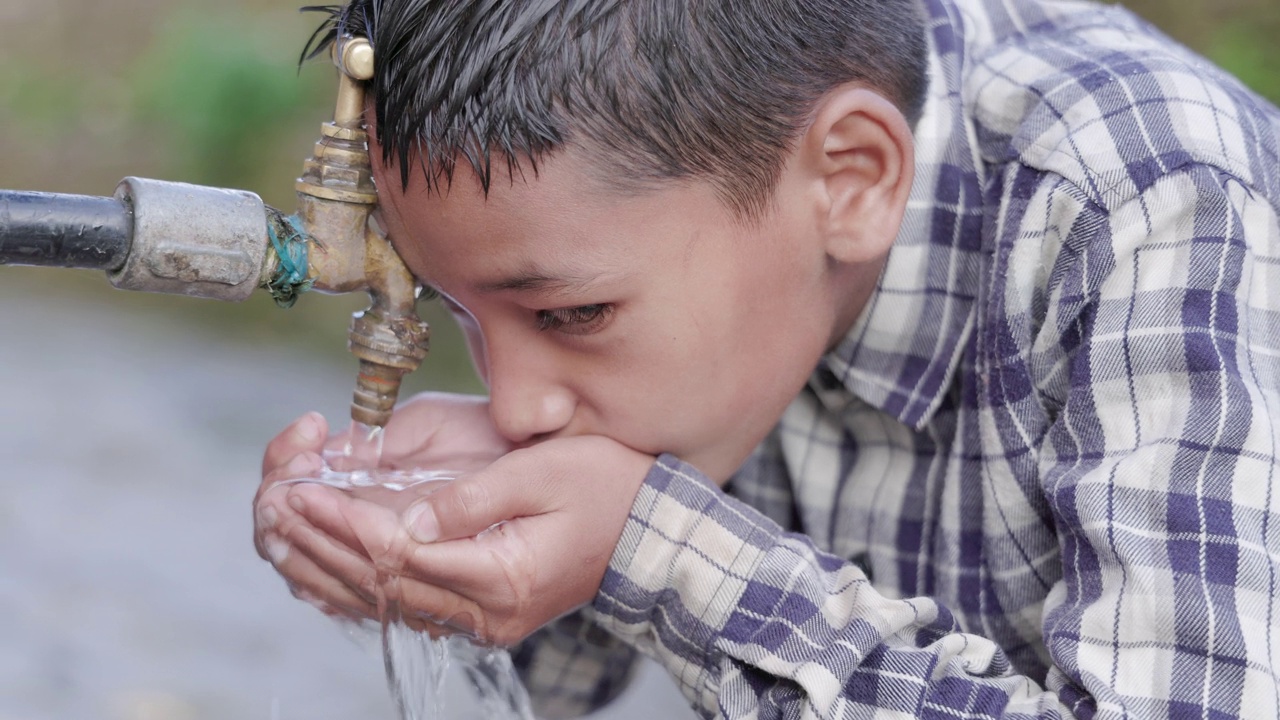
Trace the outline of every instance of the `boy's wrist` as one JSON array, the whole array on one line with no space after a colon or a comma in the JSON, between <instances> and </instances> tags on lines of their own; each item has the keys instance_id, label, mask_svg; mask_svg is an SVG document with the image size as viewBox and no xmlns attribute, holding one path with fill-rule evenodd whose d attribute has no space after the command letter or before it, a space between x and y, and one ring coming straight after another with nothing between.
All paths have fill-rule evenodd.
<instances>
[{"instance_id":1,"label":"boy's wrist","mask_svg":"<svg viewBox=\"0 0 1280 720\"><path fill-rule=\"evenodd\" d=\"M591 609L599 624L625 640L641 647L650 644L651 620L661 608L668 622L689 624L680 632L708 640L727 624L756 567L782 531L778 525L729 497L696 469L668 454L655 461L639 491Z\"/></svg>"}]
</instances>

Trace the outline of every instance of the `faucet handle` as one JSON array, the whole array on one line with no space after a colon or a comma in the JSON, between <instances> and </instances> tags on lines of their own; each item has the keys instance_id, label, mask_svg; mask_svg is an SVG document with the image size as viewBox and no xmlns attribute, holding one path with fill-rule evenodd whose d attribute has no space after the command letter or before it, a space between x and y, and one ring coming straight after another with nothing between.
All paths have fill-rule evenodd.
<instances>
[{"instance_id":1,"label":"faucet handle","mask_svg":"<svg viewBox=\"0 0 1280 720\"><path fill-rule=\"evenodd\" d=\"M336 46L335 50L338 54L337 64L341 71L353 79L359 81L366 81L372 79L374 72L374 55L372 46L368 38L358 37L351 37L345 39Z\"/></svg>"},{"instance_id":2,"label":"faucet handle","mask_svg":"<svg viewBox=\"0 0 1280 720\"><path fill-rule=\"evenodd\" d=\"M350 129L359 129L363 128L364 90L360 83L372 79L374 66L374 51L369 41L362 37L345 37L333 45L333 59L340 71L338 92L333 122L337 126Z\"/></svg>"}]
</instances>

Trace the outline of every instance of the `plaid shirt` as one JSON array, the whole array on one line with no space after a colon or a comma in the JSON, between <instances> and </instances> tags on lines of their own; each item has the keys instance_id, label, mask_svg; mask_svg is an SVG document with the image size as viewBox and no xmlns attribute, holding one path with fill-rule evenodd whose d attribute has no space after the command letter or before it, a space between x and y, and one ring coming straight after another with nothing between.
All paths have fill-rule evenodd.
<instances>
[{"instance_id":1,"label":"plaid shirt","mask_svg":"<svg viewBox=\"0 0 1280 720\"><path fill-rule=\"evenodd\" d=\"M544 713L567 714L598 706L621 688L636 650L657 658L701 715L731 718L917 716L1277 717L1280 709L1280 492L1273 495L1280 431L1280 112L1122 10L1081 3L1026 0L926 0L932 58L930 98L917 131L918 170L906 220L869 307L724 493L679 459L663 455L645 480L593 606L543 629L516 657Z\"/></svg>"}]
</instances>

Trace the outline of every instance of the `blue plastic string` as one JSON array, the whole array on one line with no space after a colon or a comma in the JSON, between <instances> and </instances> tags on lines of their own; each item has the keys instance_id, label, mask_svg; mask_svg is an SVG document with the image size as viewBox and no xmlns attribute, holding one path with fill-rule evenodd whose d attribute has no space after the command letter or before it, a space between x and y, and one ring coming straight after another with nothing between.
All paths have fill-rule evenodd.
<instances>
[{"instance_id":1,"label":"blue plastic string","mask_svg":"<svg viewBox=\"0 0 1280 720\"><path fill-rule=\"evenodd\" d=\"M269 222L268 227L271 244L278 258L276 274L268 284L268 288L278 306L285 308L292 307L300 294L310 290L315 280L308 277L309 264L308 259L308 238L301 225L300 219L295 215L286 216L281 213L275 217L276 222ZM283 233L287 233L285 237L279 237Z\"/></svg>"}]
</instances>

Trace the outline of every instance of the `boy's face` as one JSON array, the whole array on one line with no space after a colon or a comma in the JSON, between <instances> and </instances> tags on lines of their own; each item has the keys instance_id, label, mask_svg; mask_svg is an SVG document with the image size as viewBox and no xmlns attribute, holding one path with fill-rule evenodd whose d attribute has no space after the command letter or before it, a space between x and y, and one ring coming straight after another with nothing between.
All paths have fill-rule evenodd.
<instances>
[{"instance_id":1,"label":"boy's face","mask_svg":"<svg viewBox=\"0 0 1280 720\"><path fill-rule=\"evenodd\" d=\"M596 180L580 150L562 149L512 181L499 172L487 199L463 162L445 196L427 192L422 172L410 171L410 186L402 193L398 166L381 164L381 148L370 147L380 194L379 220L415 276L438 290L466 333L476 367L490 389L492 417L501 434L519 445L561 435L600 434L647 453L671 452L723 483L774 425L848 318L834 292L813 206L793 194L810 192L806 186L779 185L774 209L758 222L739 221L706 182L668 183L642 193L624 195Z\"/></svg>"}]
</instances>

